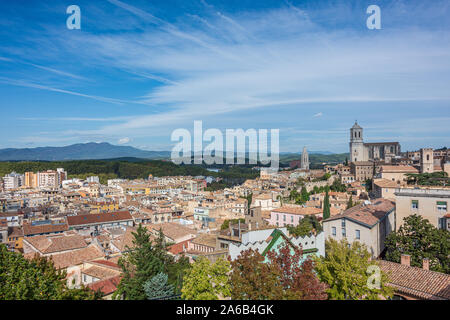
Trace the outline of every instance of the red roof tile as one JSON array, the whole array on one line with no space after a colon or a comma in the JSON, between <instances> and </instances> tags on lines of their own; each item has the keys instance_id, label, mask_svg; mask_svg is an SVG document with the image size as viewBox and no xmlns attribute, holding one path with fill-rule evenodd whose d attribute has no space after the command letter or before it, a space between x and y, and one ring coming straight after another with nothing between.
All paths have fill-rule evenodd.
<instances>
[{"instance_id":1,"label":"red roof tile","mask_svg":"<svg viewBox=\"0 0 450 320\"><path fill-rule=\"evenodd\" d=\"M106 213L96 214L89 214L72 216L68 216L67 218L69 226L87 225L91 224L102 223L113 222L127 220L132 220L132 217L129 211L121 211L117 212Z\"/></svg>"}]
</instances>

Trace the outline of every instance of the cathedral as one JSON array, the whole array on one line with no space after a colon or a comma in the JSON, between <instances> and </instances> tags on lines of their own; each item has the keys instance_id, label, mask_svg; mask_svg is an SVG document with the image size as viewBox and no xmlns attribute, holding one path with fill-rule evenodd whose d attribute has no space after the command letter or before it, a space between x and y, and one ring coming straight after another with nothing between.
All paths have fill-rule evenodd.
<instances>
[{"instance_id":1,"label":"cathedral","mask_svg":"<svg viewBox=\"0 0 450 320\"><path fill-rule=\"evenodd\" d=\"M290 162L290 168L294 169L297 168L304 170L309 171L310 167L309 156L306 147L304 147L302 152L300 160L294 160Z\"/></svg>"},{"instance_id":2,"label":"cathedral","mask_svg":"<svg viewBox=\"0 0 450 320\"><path fill-rule=\"evenodd\" d=\"M391 163L391 161L394 157L399 156L401 151L399 142L386 142L364 143L363 138L363 129L356 121L352 128L350 128L350 162L373 161L383 161L386 163Z\"/></svg>"},{"instance_id":3,"label":"cathedral","mask_svg":"<svg viewBox=\"0 0 450 320\"><path fill-rule=\"evenodd\" d=\"M304 147L302 153L301 157L300 168L305 170L309 170L310 165L309 160L309 156L306 147Z\"/></svg>"}]
</instances>

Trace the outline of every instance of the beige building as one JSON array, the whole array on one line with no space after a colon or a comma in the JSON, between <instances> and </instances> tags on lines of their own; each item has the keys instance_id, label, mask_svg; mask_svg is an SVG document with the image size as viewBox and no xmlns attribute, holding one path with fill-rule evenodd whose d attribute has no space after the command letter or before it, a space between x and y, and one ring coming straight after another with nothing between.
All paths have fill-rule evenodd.
<instances>
[{"instance_id":1,"label":"beige building","mask_svg":"<svg viewBox=\"0 0 450 320\"><path fill-rule=\"evenodd\" d=\"M374 179L373 181L372 188L376 198L380 198L389 199L395 201L396 197L395 194L396 189L400 187L400 185L396 182L391 180L385 179Z\"/></svg>"},{"instance_id":2,"label":"beige building","mask_svg":"<svg viewBox=\"0 0 450 320\"><path fill-rule=\"evenodd\" d=\"M374 163L370 161L358 161L350 163L351 172L355 178L355 181L364 181L373 177L374 169Z\"/></svg>"},{"instance_id":3,"label":"beige building","mask_svg":"<svg viewBox=\"0 0 450 320\"><path fill-rule=\"evenodd\" d=\"M409 215L416 214L428 219L431 224L438 228L450 230L450 219L448 206L450 201L450 188L440 187L432 187L424 188L399 188L395 190L397 212L396 215L396 228L398 229L403 223L403 219Z\"/></svg>"},{"instance_id":4,"label":"beige building","mask_svg":"<svg viewBox=\"0 0 450 320\"><path fill-rule=\"evenodd\" d=\"M393 181L399 184L406 184L407 178L406 174L418 174L420 170L418 170L412 166L406 165L396 165L398 166L390 165L381 165L380 168L379 173L375 176L379 178Z\"/></svg>"},{"instance_id":5,"label":"beige building","mask_svg":"<svg viewBox=\"0 0 450 320\"><path fill-rule=\"evenodd\" d=\"M37 176L35 173L31 172L25 172L25 187L34 188L38 187L37 186Z\"/></svg>"},{"instance_id":6,"label":"beige building","mask_svg":"<svg viewBox=\"0 0 450 320\"><path fill-rule=\"evenodd\" d=\"M323 226L326 239L332 238L338 241L345 238L351 243L358 241L366 245L373 258L377 257L381 254L385 247L385 239L391 232L395 230L395 205L392 201L384 199L377 199L372 203L368 202L351 208L338 215L333 216L323 221Z\"/></svg>"}]
</instances>

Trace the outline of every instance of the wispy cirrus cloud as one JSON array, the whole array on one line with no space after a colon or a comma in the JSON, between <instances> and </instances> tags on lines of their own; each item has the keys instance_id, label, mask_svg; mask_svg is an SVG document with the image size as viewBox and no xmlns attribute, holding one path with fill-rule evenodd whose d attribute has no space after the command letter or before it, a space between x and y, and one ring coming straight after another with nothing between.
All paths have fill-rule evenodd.
<instances>
[{"instance_id":1,"label":"wispy cirrus cloud","mask_svg":"<svg viewBox=\"0 0 450 320\"><path fill-rule=\"evenodd\" d=\"M49 42L57 53L45 52L50 57L76 50L76 55L71 56L80 66L80 70L107 70L109 74L96 82L97 88L104 89L99 85L107 78L113 78L116 92L139 88L134 98L113 99L101 95L88 95L79 90L60 89L50 85L10 78L15 85L63 93L109 103L129 106L125 117L80 117L67 117L67 119L92 119L84 122L102 122L96 127L73 126L63 133L82 137L86 135L114 137L115 141L125 136L132 138L165 133L169 137L172 129L182 126L187 127L196 119L211 120L232 128L245 113L250 127L270 119L273 127L284 128L280 108L296 117L306 117L312 122L318 123L337 115L337 106L345 104L360 105L353 111L346 111L350 123L357 114L369 113L377 115L377 109L369 107L375 105L392 105L391 111L402 109L406 102L417 103L432 101L445 105L450 99L448 84L450 80L450 34L446 26L429 28L425 27L438 12L448 10L444 2L415 11L416 20L408 24L390 23L387 17L380 32L365 29L365 11L350 5L308 6L288 1L276 8L227 12L203 1L201 7L171 19L162 18L150 7L137 7L129 1L108 0L104 11L125 17L137 27L135 31L128 28L118 31L113 17L106 15L102 21L102 32L86 31L61 35L50 30L51 40L44 37L35 40L39 45ZM316 135L307 121L299 121L300 134ZM388 16L402 17L405 9L398 5L391 5ZM147 112L135 114L130 111L139 104L153 107ZM40 69L53 73L70 77L57 67L49 66ZM138 84L124 74L136 75L142 79ZM340 26L351 14L356 22ZM329 123L330 132L336 132L335 127L343 123ZM294 141L291 135L283 141ZM326 24L330 16L332 27ZM414 117L412 111L405 116ZM106 18L110 19L110 30Z\"/></svg>"}]
</instances>

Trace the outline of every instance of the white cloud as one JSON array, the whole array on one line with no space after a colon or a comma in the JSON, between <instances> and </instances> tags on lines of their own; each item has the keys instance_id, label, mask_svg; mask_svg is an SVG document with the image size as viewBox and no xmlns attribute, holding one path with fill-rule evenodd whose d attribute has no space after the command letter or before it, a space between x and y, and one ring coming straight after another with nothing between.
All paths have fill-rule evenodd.
<instances>
[{"instance_id":1,"label":"white cloud","mask_svg":"<svg viewBox=\"0 0 450 320\"><path fill-rule=\"evenodd\" d=\"M138 116L131 116L92 130L77 129L70 134L87 135L110 135L117 139L124 136L136 137L140 135L170 131L177 126L188 127L196 119L216 118L248 110L253 113L251 120L269 117L261 108L276 110L279 106L292 105L293 116L318 112L312 117L331 116L332 112L320 105L315 111L303 112L313 104L332 104L342 102L390 102L450 99L447 86L450 80L450 34L439 29L409 28L407 24L400 28L384 28L381 33L367 31L363 20L363 30L324 29L320 21L314 20L316 15L295 7L288 1L288 7L260 12L219 13L210 5L203 3L211 12L207 15L189 15L170 23L148 12L117 0L108 1L135 19L143 22L145 26L136 33L126 32L70 34L70 38L51 39L53 44L69 51L77 45L77 58L88 61L90 68L115 68L158 81L158 86L153 82L139 102L159 107ZM94 96L21 82L15 82L20 85L84 96L103 101L128 104L133 102ZM192 24L192 18L201 22Z\"/></svg>"},{"instance_id":2,"label":"white cloud","mask_svg":"<svg viewBox=\"0 0 450 320\"><path fill-rule=\"evenodd\" d=\"M130 138L126 137L119 139L117 143L120 145L125 144L130 142Z\"/></svg>"}]
</instances>

